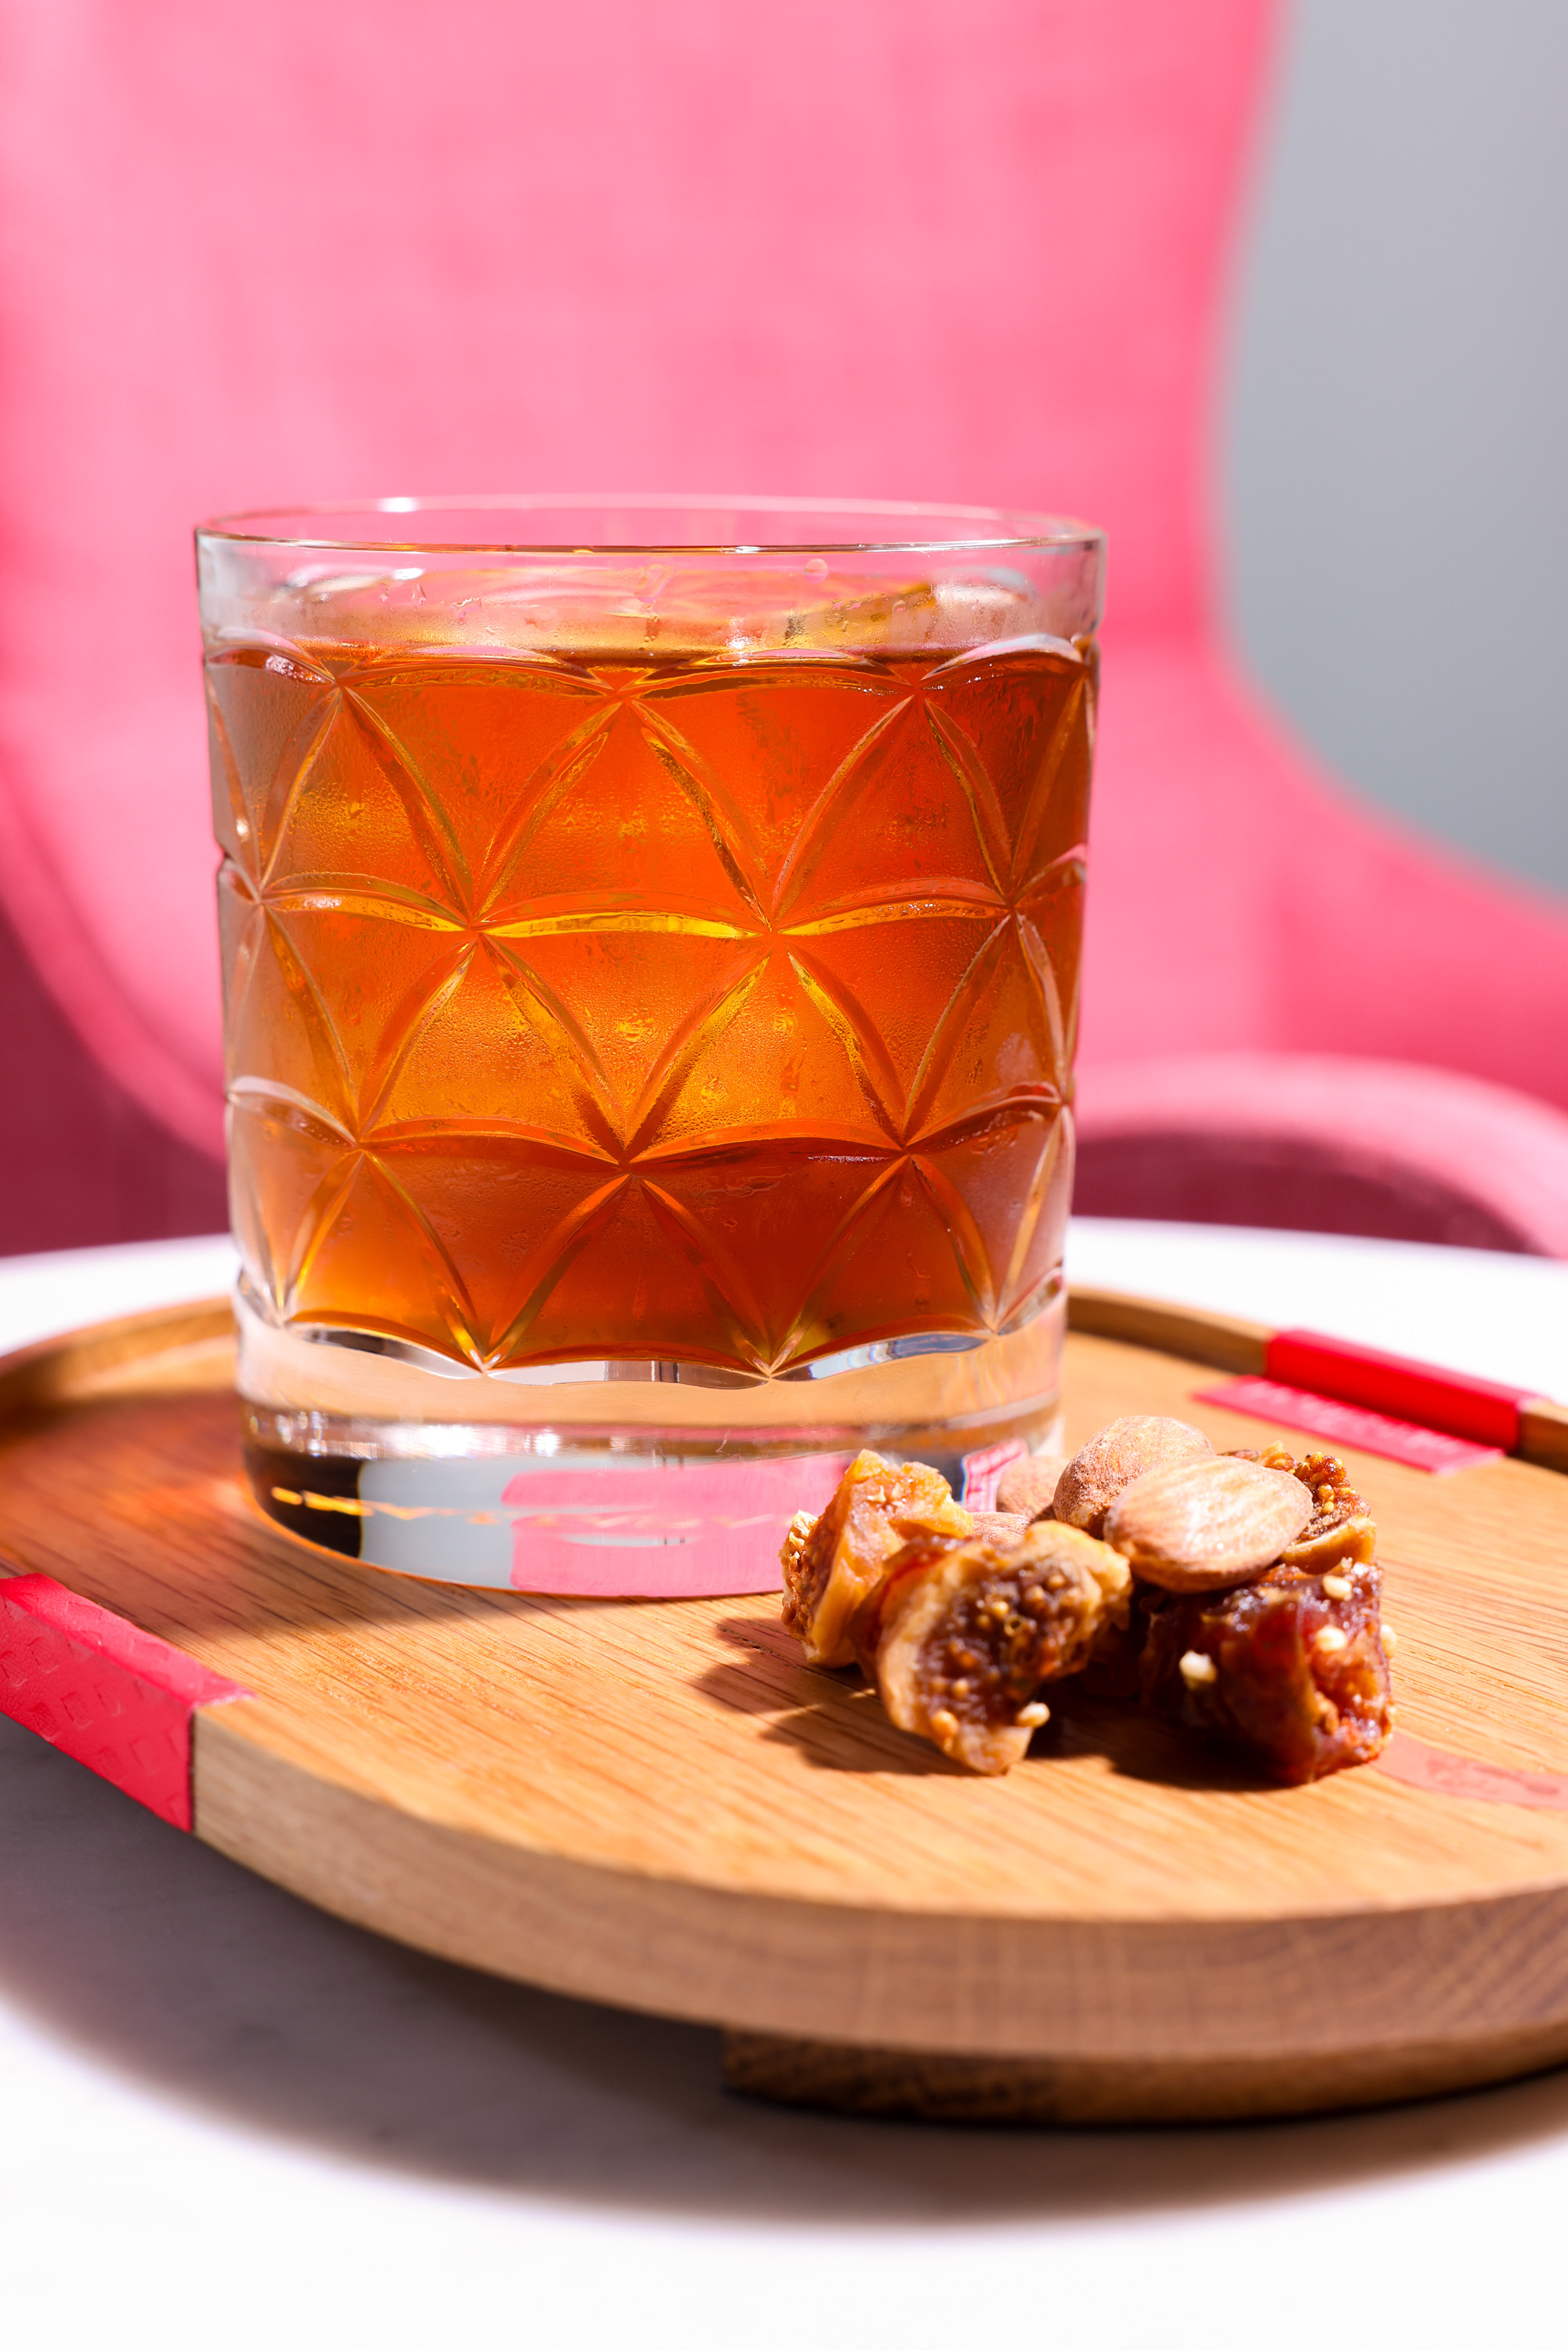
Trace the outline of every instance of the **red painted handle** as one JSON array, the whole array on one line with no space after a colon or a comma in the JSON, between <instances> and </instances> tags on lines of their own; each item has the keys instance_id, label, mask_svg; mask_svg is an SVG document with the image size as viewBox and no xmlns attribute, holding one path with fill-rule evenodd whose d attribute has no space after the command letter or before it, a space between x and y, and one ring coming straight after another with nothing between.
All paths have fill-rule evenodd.
<instances>
[{"instance_id":1,"label":"red painted handle","mask_svg":"<svg viewBox=\"0 0 1568 2351\"><path fill-rule=\"evenodd\" d=\"M1267 1343L1267 1376L1284 1384L1510 1452L1519 1446L1521 1405L1531 1393L1442 1369L1307 1331L1289 1330L1278 1332Z\"/></svg>"},{"instance_id":2,"label":"red painted handle","mask_svg":"<svg viewBox=\"0 0 1568 2351\"><path fill-rule=\"evenodd\" d=\"M250 1694L243 1687L210 1671L179 1650L41 1574L20 1574L0 1582L0 1710L84 1764L164 1819L187 1832L192 1827L191 1720L196 1707Z\"/></svg>"}]
</instances>

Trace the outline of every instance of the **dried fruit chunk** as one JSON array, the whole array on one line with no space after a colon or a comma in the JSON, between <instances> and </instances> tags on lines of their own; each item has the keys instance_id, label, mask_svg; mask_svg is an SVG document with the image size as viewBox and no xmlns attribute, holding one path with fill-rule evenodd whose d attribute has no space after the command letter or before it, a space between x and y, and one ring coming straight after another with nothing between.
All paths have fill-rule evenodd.
<instances>
[{"instance_id":1,"label":"dried fruit chunk","mask_svg":"<svg viewBox=\"0 0 1568 2351\"><path fill-rule=\"evenodd\" d=\"M947 1483L937 1471L922 1463L896 1466L865 1449L850 1464L824 1510L802 1539L797 1540L800 1516L793 1521L779 1556L785 1577L784 1624L802 1641L807 1662L829 1667L851 1663L853 1652L846 1634L849 1618L859 1602L880 1580L889 1558L911 1539L924 1535L965 1537L971 1530L970 1515L953 1500Z\"/></svg>"},{"instance_id":2,"label":"dried fruit chunk","mask_svg":"<svg viewBox=\"0 0 1568 2351\"><path fill-rule=\"evenodd\" d=\"M1082 1666L1103 1624L1124 1618L1132 1584L1125 1562L1109 1547L1077 1531L1048 1521L1031 1525L1017 1543L1005 1547L974 1540L902 1562L874 1601L874 1675L887 1714L897 1726L929 1739L952 1758L984 1774L1004 1773L1025 1754L1032 1731L1047 1716L1036 1695L1041 1686Z\"/></svg>"},{"instance_id":3,"label":"dried fruit chunk","mask_svg":"<svg viewBox=\"0 0 1568 2351\"><path fill-rule=\"evenodd\" d=\"M1227 1448L1224 1458L1251 1460L1294 1475L1295 1458L1287 1447L1277 1441L1260 1448Z\"/></svg>"},{"instance_id":4,"label":"dried fruit chunk","mask_svg":"<svg viewBox=\"0 0 1568 2351\"><path fill-rule=\"evenodd\" d=\"M1186 1462L1214 1458L1211 1445L1199 1430L1173 1418L1136 1415L1113 1420L1100 1431L1066 1464L1054 1492L1054 1515L1058 1520L1098 1536L1103 1531L1106 1513L1124 1489L1148 1473Z\"/></svg>"},{"instance_id":5,"label":"dried fruit chunk","mask_svg":"<svg viewBox=\"0 0 1568 2351\"><path fill-rule=\"evenodd\" d=\"M1339 1593L1325 1591L1323 1579L1277 1565L1249 1584L1220 1594L1151 1600L1139 1672L1144 1702L1190 1728L1240 1746L1283 1782L1299 1784L1376 1758L1390 1728L1390 1684L1380 1623L1381 1570L1360 1562L1330 1576Z\"/></svg>"},{"instance_id":6,"label":"dried fruit chunk","mask_svg":"<svg viewBox=\"0 0 1568 2351\"><path fill-rule=\"evenodd\" d=\"M998 1510L1022 1513L1026 1520L1052 1515L1055 1490L1069 1457L1042 1453L1010 1464L1001 1474L995 1492Z\"/></svg>"},{"instance_id":7,"label":"dried fruit chunk","mask_svg":"<svg viewBox=\"0 0 1568 2351\"><path fill-rule=\"evenodd\" d=\"M1304 1486L1290 1474L1237 1457L1212 1457L1150 1472L1124 1489L1106 1516L1104 1538L1127 1557L1139 1579L1177 1592L1215 1590L1241 1583L1279 1557L1285 1546L1299 1538L1312 1514L1312 1499Z\"/></svg>"},{"instance_id":8,"label":"dried fruit chunk","mask_svg":"<svg viewBox=\"0 0 1568 2351\"><path fill-rule=\"evenodd\" d=\"M808 1540L817 1522L816 1514L802 1510L795 1513L787 1531L779 1554L786 1587L790 1587L798 1578L800 1560Z\"/></svg>"},{"instance_id":9,"label":"dried fruit chunk","mask_svg":"<svg viewBox=\"0 0 1568 2351\"><path fill-rule=\"evenodd\" d=\"M1007 1551L1016 1547L1013 1537L998 1543L985 1534L964 1536L927 1534L911 1541L891 1557L881 1578L871 1586L851 1616L847 1630L854 1658L870 1682L877 1682L877 1661L882 1641L893 1611L903 1606L915 1581L945 1556L977 1541L994 1550Z\"/></svg>"},{"instance_id":10,"label":"dried fruit chunk","mask_svg":"<svg viewBox=\"0 0 1568 2351\"><path fill-rule=\"evenodd\" d=\"M1313 1513L1300 1537L1281 1554L1285 1563L1311 1573L1330 1572L1341 1562L1369 1563L1375 1551L1376 1526L1363 1498L1351 1486L1343 1463L1334 1456L1314 1452L1298 1459L1280 1442L1256 1450L1238 1448L1228 1457L1254 1461L1289 1472L1306 1487L1313 1499Z\"/></svg>"},{"instance_id":11,"label":"dried fruit chunk","mask_svg":"<svg viewBox=\"0 0 1568 2351\"><path fill-rule=\"evenodd\" d=\"M1313 1513L1300 1536L1281 1553L1281 1564L1319 1575L1352 1564L1370 1564L1375 1553L1376 1527L1363 1498L1351 1487L1343 1463L1335 1456L1309 1454L1293 1464L1293 1474L1313 1498Z\"/></svg>"}]
</instances>

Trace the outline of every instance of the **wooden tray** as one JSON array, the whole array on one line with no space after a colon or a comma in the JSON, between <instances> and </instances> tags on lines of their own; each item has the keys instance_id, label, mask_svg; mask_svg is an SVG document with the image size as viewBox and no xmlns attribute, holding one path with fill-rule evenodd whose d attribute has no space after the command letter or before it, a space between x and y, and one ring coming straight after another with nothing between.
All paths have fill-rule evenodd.
<instances>
[{"instance_id":1,"label":"wooden tray","mask_svg":"<svg viewBox=\"0 0 1568 2351\"><path fill-rule=\"evenodd\" d=\"M221 1301L102 1326L0 1364L0 1552L15 1572L44 1573L254 1693L193 1712L193 1832L229 1855L343 1917L463 1962L590 1999L726 2026L729 2079L769 2095L871 2110L1017 2119L1133 2120L1296 2111L1441 2091L1568 2058L1568 1479L1502 1458L1442 1479L1362 1454L1346 1456L1380 1522L1401 1723L1385 1763L1301 1790L1274 1790L1136 1713L1065 1697L1027 1762L1004 1781L975 1780L888 1725L872 1693L802 1664L770 1598L649 1604L549 1600L413 1583L306 1550L261 1520L241 1489L228 1309ZM1250 1368L1249 1325L1081 1295L1066 1364L1070 1443L1122 1410L1178 1412L1225 1445L1260 1442L1260 1424L1194 1400L1204 1360Z\"/></svg>"}]
</instances>

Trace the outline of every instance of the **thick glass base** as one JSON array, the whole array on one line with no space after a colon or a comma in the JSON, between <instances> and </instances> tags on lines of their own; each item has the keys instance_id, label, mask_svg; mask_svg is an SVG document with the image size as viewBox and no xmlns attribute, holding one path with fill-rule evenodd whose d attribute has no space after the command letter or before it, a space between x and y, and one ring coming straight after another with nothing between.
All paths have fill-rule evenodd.
<instances>
[{"instance_id":1,"label":"thick glass base","mask_svg":"<svg viewBox=\"0 0 1568 2351\"><path fill-rule=\"evenodd\" d=\"M396 1572L455 1583L600 1597L731 1595L776 1588L781 1538L794 1511L821 1509L858 1448L935 1464L971 1508L988 1508L1008 1462L1056 1443L1064 1300L1059 1297L1021 1331L977 1343L938 1334L887 1342L779 1379L751 1379L667 1361L574 1362L494 1376L471 1374L399 1343L341 1330L273 1327L241 1288L236 1302L247 1475L257 1503L279 1525L319 1548Z\"/></svg>"}]
</instances>

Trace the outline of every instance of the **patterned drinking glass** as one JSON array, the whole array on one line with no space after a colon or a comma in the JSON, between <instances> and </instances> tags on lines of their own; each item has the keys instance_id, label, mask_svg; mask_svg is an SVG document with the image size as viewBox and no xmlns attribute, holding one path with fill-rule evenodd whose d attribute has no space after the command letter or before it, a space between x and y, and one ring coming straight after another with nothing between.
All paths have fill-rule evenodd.
<instances>
[{"instance_id":1,"label":"patterned drinking glass","mask_svg":"<svg viewBox=\"0 0 1568 2351\"><path fill-rule=\"evenodd\" d=\"M565 507L521 497L462 508L419 502L222 517L197 534L225 967L233 1221L242 1253L240 1379L250 1480L263 1510L315 1544L420 1575L559 1593L722 1593L768 1588L789 1514L819 1507L859 1446L935 1462L982 1508L1002 1463L1053 1437L1063 1308L1061 1259L1072 1165L1071 1102L1103 545L1081 524L970 510L622 500Z\"/></svg>"}]
</instances>

